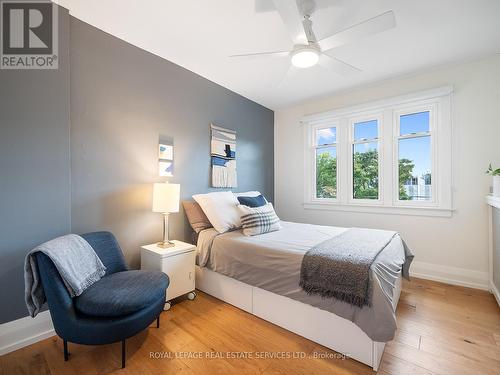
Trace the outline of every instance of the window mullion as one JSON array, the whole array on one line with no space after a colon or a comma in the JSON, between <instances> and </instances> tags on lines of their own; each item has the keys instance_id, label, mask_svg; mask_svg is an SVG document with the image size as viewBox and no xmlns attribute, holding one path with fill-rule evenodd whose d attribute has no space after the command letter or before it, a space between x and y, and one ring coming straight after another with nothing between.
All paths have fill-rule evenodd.
<instances>
[{"instance_id":1,"label":"window mullion","mask_svg":"<svg viewBox=\"0 0 500 375\"><path fill-rule=\"evenodd\" d=\"M340 121L339 126L339 147L338 152L339 156L338 163L338 184L339 198L340 202L344 204L348 204L349 200L350 189L351 183L349 173L350 175L350 147L351 149L350 140L351 140L348 120L349 119L345 118Z\"/></svg>"},{"instance_id":2,"label":"window mullion","mask_svg":"<svg viewBox=\"0 0 500 375\"><path fill-rule=\"evenodd\" d=\"M431 136L431 132L426 132L424 133L412 133L403 135L399 135L397 136L398 140L401 139L419 138L424 137Z\"/></svg>"},{"instance_id":3,"label":"window mullion","mask_svg":"<svg viewBox=\"0 0 500 375\"><path fill-rule=\"evenodd\" d=\"M336 147L337 145L337 143L332 143L330 144L320 145L314 146L314 148L319 149L332 147Z\"/></svg>"},{"instance_id":4,"label":"window mullion","mask_svg":"<svg viewBox=\"0 0 500 375\"><path fill-rule=\"evenodd\" d=\"M380 107L357 108L349 113L345 110L327 118L310 122L306 138L307 148L306 176L311 176L305 189L307 200L316 203L347 205L375 205L398 208L413 207L435 209L441 208L452 209L451 190L451 161L453 144L451 138L451 95L446 96L421 98L412 102L403 97L400 103L394 101ZM336 158L336 199L324 198L324 192L329 190L333 178L323 172L321 180L316 180L315 168L318 164L330 168L331 162L317 158L322 154L329 154ZM353 187L354 171L354 150L363 156L355 157L363 172L356 176L357 189ZM400 159L408 159L401 171L403 181L399 184ZM378 157L378 177L375 173L374 157ZM378 197L374 200L376 183L378 178ZM375 132L374 120L378 121L378 133ZM377 146L377 156L372 150ZM317 191L322 197L316 199ZM353 124L360 124L354 130ZM321 189L322 185L329 189Z\"/></svg>"}]
</instances>

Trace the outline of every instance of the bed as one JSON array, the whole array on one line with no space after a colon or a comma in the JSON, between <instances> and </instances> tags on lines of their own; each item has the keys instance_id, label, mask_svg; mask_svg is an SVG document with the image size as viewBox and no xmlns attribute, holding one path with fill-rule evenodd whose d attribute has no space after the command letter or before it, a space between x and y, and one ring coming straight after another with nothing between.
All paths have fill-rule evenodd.
<instances>
[{"instance_id":1,"label":"bed","mask_svg":"<svg viewBox=\"0 0 500 375\"><path fill-rule=\"evenodd\" d=\"M370 306L358 307L336 299L306 294L299 285L301 264L305 253L316 245L347 230L346 228L296 223L281 221L282 230L251 237L244 236L240 229L220 234L213 228L200 231L197 242L196 285L198 289L259 317L363 363L377 371L386 342L393 338L397 327L395 312L401 289L401 270L408 261L408 253L399 235L395 236L377 256L370 268L370 283L372 287L372 302ZM392 269L394 277L387 276L386 269Z\"/></svg>"}]
</instances>

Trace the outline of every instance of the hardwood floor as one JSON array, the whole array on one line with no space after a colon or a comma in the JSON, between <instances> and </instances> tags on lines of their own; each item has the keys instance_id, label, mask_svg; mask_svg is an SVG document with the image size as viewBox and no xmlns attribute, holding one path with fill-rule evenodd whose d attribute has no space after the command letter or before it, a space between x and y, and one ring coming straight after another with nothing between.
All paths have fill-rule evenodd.
<instances>
[{"instance_id":1,"label":"hardwood floor","mask_svg":"<svg viewBox=\"0 0 500 375\"><path fill-rule=\"evenodd\" d=\"M340 355L321 346L264 321L203 293L199 292L195 301L180 301L161 316L161 328L156 330L155 325L127 342L127 368L120 370L120 343L97 347L70 344L71 357L67 363L63 361L62 340L54 337L0 357L0 375L23 374L174 374L366 374L373 373L371 368L349 359L342 359ZM500 374L500 311L492 295L488 292L414 279L411 283L405 282L397 312L399 328L395 340L387 344L379 374Z\"/></svg>"}]
</instances>

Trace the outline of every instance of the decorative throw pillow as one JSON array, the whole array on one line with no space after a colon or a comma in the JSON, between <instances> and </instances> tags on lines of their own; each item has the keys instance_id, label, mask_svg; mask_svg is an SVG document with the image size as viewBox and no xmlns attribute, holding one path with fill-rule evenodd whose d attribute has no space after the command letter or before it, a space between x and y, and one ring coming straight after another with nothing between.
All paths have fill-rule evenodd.
<instances>
[{"instance_id":1,"label":"decorative throw pillow","mask_svg":"<svg viewBox=\"0 0 500 375\"><path fill-rule=\"evenodd\" d=\"M259 195L254 197L250 196L237 196L237 198L240 204L243 205L250 207L259 207L263 206L267 204L267 200L261 194Z\"/></svg>"},{"instance_id":2,"label":"decorative throw pillow","mask_svg":"<svg viewBox=\"0 0 500 375\"><path fill-rule=\"evenodd\" d=\"M244 192L234 193L234 194L236 197L243 196L255 197L260 195L262 194L258 191L246 191L248 192Z\"/></svg>"},{"instance_id":3,"label":"decorative throw pillow","mask_svg":"<svg viewBox=\"0 0 500 375\"><path fill-rule=\"evenodd\" d=\"M225 192L215 192L204 194L193 195L193 199L198 203L212 225L219 233L223 233L231 229L235 229L241 227L240 219L240 215L237 207L239 203L235 195L231 191Z\"/></svg>"},{"instance_id":4,"label":"decorative throw pillow","mask_svg":"<svg viewBox=\"0 0 500 375\"><path fill-rule=\"evenodd\" d=\"M201 231L212 227L212 225L198 203L194 201L183 201L182 204L187 217L190 224L195 233L199 233Z\"/></svg>"},{"instance_id":5,"label":"decorative throw pillow","mask_svg":"<svg viewBox=\"0 0 500 375\"><path fill-rule=\"evenodd\" d=\"M241 216L241 223L244 235L248 236L252 236L279 230L281 229L280 220L276 214L271 203L267 203L266 205L259 207L250 207L243 205L238 206Z\"/></svg>"}]
</instances>

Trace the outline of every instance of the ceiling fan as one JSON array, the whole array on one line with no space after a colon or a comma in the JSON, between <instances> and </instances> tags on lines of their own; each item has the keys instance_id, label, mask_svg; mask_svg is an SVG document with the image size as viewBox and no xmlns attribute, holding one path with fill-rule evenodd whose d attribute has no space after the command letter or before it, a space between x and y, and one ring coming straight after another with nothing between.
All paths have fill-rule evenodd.
<instances>
[{"instance_id":1,"label":"ceiling fan","mask_svg":"<svg viewBox=\"0 0 500 375\"><path fill-rule=\"evenodd\" d=\"M276 9L279 13L295 45L291 51L279 51L232 55L231 58L264 57L289 57L293 68L309 68L319 64L332 70L342 75L361 71L361 69L324 53L332 49L355 41L364 37L388 30L396 26L395 16L392 10L385 12L374 17L358 23L318 41L313 30L311 17L316 8L316 2L312 0L272 0Z\"/></svg>"}]
</instances>

